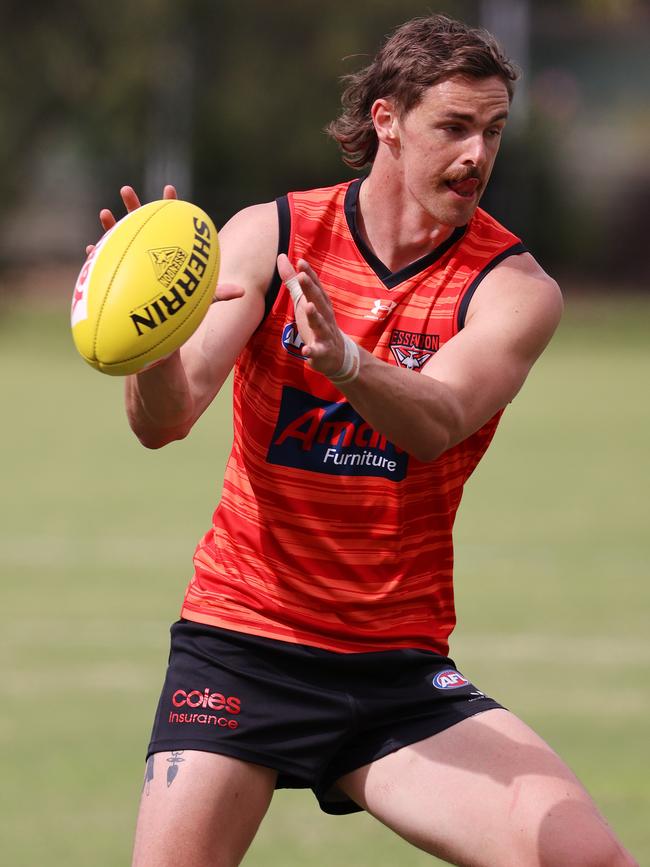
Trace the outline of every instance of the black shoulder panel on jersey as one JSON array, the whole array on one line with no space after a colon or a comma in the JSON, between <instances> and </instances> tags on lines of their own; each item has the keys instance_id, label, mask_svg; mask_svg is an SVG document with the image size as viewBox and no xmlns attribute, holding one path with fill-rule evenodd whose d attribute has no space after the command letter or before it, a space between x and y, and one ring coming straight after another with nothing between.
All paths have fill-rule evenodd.
<instances>
[{"instance_id":1,"label":"black shoulder panel on jersey","mask_svg":"<svg viewBox=\"0 0 650 867\"><path fill-rule=\"evenodd\" d=\"M288 253L291 224L291 215L287 195L275 199L278 212L279 235L278 248L277 254ZM265 307L264 314L261 324L265 321L273 306L280 290L282 283L276 264L273 275L265 294Z\"/></svg>"},{"instance_id":2,"label":"black shoulder panel on jersey","mask_svg":"<svg viewBox=\"0 0 650 867\"><path fill-rule=\"evenodd\" d=\"M485 277L490 273L493 268L505 259L513 255L517 255L528 251L522 243L519 242L503 251L490 261L474 279L467 289L459 305L457 325L459 332L464 326L468 308L472 298L476 290Z\"/></svg>"}]
</instances>

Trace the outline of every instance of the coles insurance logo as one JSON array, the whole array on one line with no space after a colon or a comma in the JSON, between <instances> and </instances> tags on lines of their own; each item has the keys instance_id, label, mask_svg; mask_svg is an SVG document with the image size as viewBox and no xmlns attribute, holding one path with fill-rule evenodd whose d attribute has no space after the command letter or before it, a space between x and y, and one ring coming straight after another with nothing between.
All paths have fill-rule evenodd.
<instances>
[{"instance_id":1,"label":"coles insurance logo","mask_svg":"<svg viewBox=\"0 0 650 867\"><path fill-rule=\"evenodd\" d=\"M188 691L181 689L177 689L172 696L171 703L175 709L169 713L168 722L172 724L189 724L210 725L222 728L235 729L239 727L239 722L231 716L241 713L241 699L236 696L226 696L207 687L202 690L195 689ZM217 714L222 711L222 715Z\"/></svg>"},{"instance_id":2,"label":"coles insurance logo","mask_svg":"<svg viewBox=\"0 0 650 867\"><path fill-rule=\"evenodd\" d=\"M346 401L331 403L289 386L284 386L278 419L267 455L268 463L333 475L382 477L394 481L405 479L408 463L408 455L370 427Z\"/></svg>"}]
</instances>

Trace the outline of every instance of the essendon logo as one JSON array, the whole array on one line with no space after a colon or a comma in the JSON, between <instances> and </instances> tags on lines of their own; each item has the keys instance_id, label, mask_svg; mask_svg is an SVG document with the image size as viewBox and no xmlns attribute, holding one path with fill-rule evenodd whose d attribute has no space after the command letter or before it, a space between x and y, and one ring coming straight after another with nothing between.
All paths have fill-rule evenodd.
<instances>
[{"instance_id":1,"label":"essendon logo","mask_svg":"<svg viewBox=\"0 0 650 867\"><path fill-rule=\"evenodd\" d=\"M153 249L148 251L153 265L157 280L166 288L168 288L187 258L187 254L182 248L176 247L165 247Z\"/></svg>"},{"instance_id":2,"label":"essendon logo","mask_svg":"<svg viewBox=\"0 0 650 867\"><path fill-rule=\"evenodd\" d=\"M346 401L331 403L292 387L284 386L278 420L267 455L268 463L334 475L383 477L395 482L405 479L409 456L368 425Z\"/></svg>"},{"instance_id":3,"label":"essendon logo","mask_svg":"<svg viewBox=\"0 0 650 867\"><path fill-rule=\"evenodd\" d=\"M398 365L413 370L420 370L440 347L440 336L436 334L417 333L396 329L392 332L389 344L392 353Z\"/></svg>"}]
</instances>

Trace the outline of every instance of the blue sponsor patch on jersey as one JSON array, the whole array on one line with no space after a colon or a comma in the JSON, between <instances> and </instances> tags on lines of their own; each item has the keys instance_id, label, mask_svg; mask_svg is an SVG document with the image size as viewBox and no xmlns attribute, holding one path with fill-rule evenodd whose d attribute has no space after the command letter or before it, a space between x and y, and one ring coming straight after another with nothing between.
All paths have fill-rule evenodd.
<instances>
[{"instance_id":1,"label":"blue sponsor patch on jersey","mask_svg":"<svg viewBox=\"0 0 650 867\"><path fill-rule=\"evenodd\" d=\"M268 463L333 475L381 477L397 482L405 479L409 456L368 425L347 401L329 402L290 386L284 385L278 419L267 455Z\"/></svg>"},{"instance_id":2,"label":"blue sponsor patch on jersey","mask_svg":"<svg viewBox=\"0 0 650 867\"><path fill-rule=\"evenodd\" d=\"M282 344L284 349L291 355L306 361L302 355L301 350L305 343L300 336L296 323L294 321L285 325L282 335Z\"/></svg>"}]
</instances>

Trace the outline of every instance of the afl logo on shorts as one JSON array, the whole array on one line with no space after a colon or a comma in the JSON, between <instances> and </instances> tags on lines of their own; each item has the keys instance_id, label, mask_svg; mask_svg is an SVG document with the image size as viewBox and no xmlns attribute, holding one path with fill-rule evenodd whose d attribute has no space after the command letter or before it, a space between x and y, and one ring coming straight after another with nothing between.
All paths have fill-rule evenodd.
<instances>
[{"instance_id":1,"label":"afl logo on shorts","mask_svg":"<svg viewBox=\"0 0 650 867\"><path fill-rule=\"evenodd\" d=\"M469 686L471 683L455 670L447 669L436 674L432 680L433 685L438 689L442 690L457 689L463 687Z\"/></svg>"}]
</instances>

